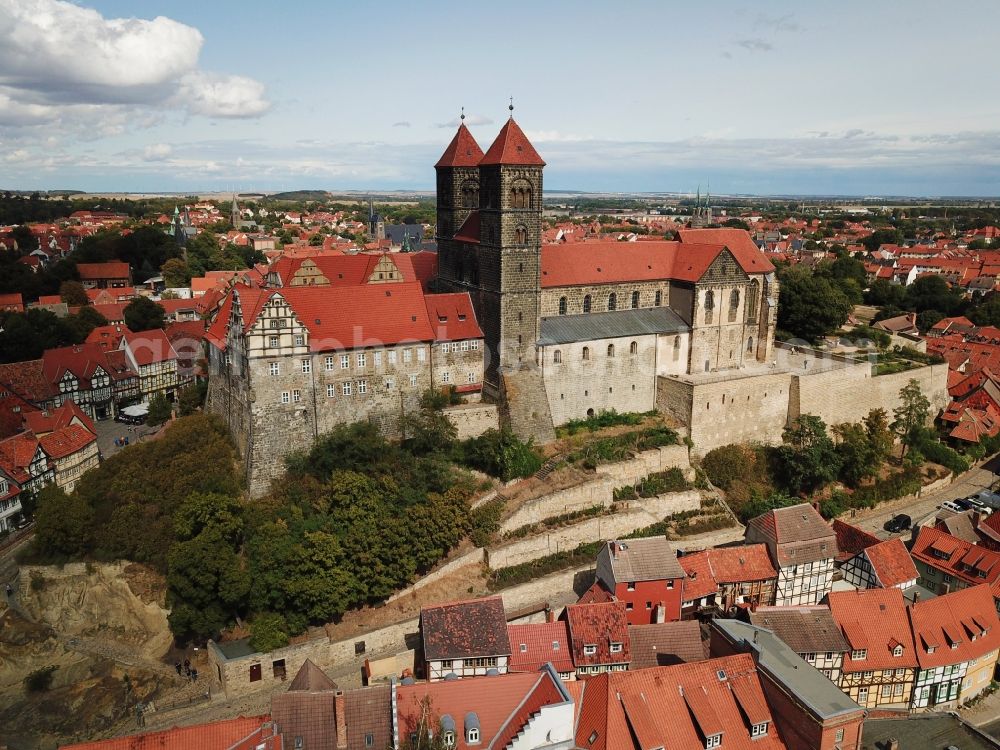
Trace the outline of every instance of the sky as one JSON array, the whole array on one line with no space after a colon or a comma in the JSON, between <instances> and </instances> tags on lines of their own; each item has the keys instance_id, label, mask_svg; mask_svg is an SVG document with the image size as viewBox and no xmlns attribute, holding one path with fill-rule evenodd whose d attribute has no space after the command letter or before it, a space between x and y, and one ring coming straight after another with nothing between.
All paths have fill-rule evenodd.
<instances>
[{"instance_id":1,"label":"sky","mask_svg":"<svg viewBox=\"0 0 1000 750\"><path fill-rule=\"evenodd\" d=\"M546 161L545 189L599 192L694 192L699 186L716 194L1000 196L1000 61L994 49L1000 2L951 0L783 2L562 1L452 2L304 0L282 3L170 0L0 0L0 189L75 189L93 191L431 190L434 185L434 163L453 135L462 107L473 134L485 151L508 116L511 96L516 119Z\"/></svg>"}]
</instances>

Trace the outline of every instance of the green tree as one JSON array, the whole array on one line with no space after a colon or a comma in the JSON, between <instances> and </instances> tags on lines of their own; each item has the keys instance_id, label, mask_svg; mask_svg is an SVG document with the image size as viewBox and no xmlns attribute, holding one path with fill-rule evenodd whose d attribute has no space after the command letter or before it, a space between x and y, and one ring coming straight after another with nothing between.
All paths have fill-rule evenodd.
<instances>
[{"instance_id":1,"label":"green tree","mask_svg":"<svg viewBox=\"0 0 1000 750\"><path fill-rule=\"evenodd\" d=\"M150 398L148 407L147 424L154 426L160 425L167 421L170 417L172 412L172 406L169 400L160 392Z\"/></svg>"},{"instance_id":2,"label":"green tree","mask_svg":"<svg viewBox=\"0 0 1000 750\"><path fill-rule=\"evenodd\" d=\"M76 494L67 495L62 489L50 484L39 491L37 497L35 544L40 553L51 558L74 558L88 551L93 531L93 511L86 502Z\"/></svg>"},{"instance_id":3,"label":"green tree","mask_svg":"<svg viewBox=\"0 0 1000 750\"><path fill-rule=\"evenodd\" d=\"M83 306L91 304L89 298L82 284L79 281L67 280L61 283L59 290L59 295L62 301L71 306Z\"/></svg>"},{"instance_id":4,"label":"green tree","mask_svg":"<svg viewBox=\"0 0 1000 750\"><path fill-rule=\"evenodd\" d=\"M840 457L833 442L827 433L825 424L822 419L814 415L805 414L798 417L792 424L783 431L784 444L775 451L778 478L791 494L799 494L810 493L837 476L840 466Z\"/></svg>"},{"instance_id":5,"label":"green tree","mask_svg":"<svg viewBox=\"0 0 1000 750\"><path fill-rule=\"evenodd\" d=\"M208 385L207 381L199 381L182 388L178 393L178 404L180 416L188 416L195 413L203 406L207 393Z\"/></svg>"},{"instance_id":6,"label":"green tree","mask_svg":"<svg viewBox=\"0 0 1000 750\"><path fill-rule=\"evenodd\" d=\"M925 333L941 320L945 317L942 313L936 310L926 310L917 314L916 322L919 330Z\"/></svg>"},{"instance_id":7,"label":"green tree","mask_svg":"<svg viewBox=\"0 0 1000 750\"><path fill-rule=\"evenodd\" d=\"M126 325L133 333L165 327L165 312L163 307L146 297L141 296L132 300L125 308L123 312Z\"/></svg>"},{"instance_id":8,"label":"green tree","mask_svg":"<svg viewBox=\"0 0 1000 750\"><path fill-rule=\"evenodd\" d=\"M169 258L161 267L161 274L167 287L185 287L189 285L191 277L190 271L186 263L180 258Z\"/></svg>"},{"instance_id":9,"label":"green tree","mask_svg":"<svg viewBox=\"0 0 1000 750\"><path fill-rule=\"evenodd\" d=\"M73 343L81 343L85 341L94 328L108 324L107 319L92 306L87 305L81 308L77 314L68 316L63 320L65 325L72 333Z\"/></svg>"},{"instance_id":10,"label":"green tree","mask_svg":"<svg viewBox=\"0 0 1000 750\"><path fill-rule=\"evenodd\" d=\"M900 284L894 284L885 279L877 279L870 286L865 296L865 302L870 305L881 306L889 306L895 308L901 309L905 303L906 295L906 287Z\"/></svg>"},{"instance_id":11,"label":"green tree","mask_svg":"<svg viewBox=\"0 0 1000 750\"><path fill-rule=\"evenodd\" d=\"M920 439L920 432L926 423L929 415L930 403L923 393L917 380L912 379L899 391L900 405L893 410L894 419L890 426L893 432L898 435L903 445L903 458L908 450Z\"/></svg>"},{"instance_id":12,"label":"green tree","mask_svg":"<svg viewBox=\"0 0 1000 750\"><path fill-rule=\"evenodd\" d=\"M880 463L885 461L890 456L894 442L894 436L889 424L887 412L883 409L878 408L870 411L862 421L870 446Z\"/></svg>"},{"instance_id":13,"label":"green tree","mask_svg":"<svg viewBox=\"0 0 1000 750\"><path fill-rule=\"evenodd\" d=\"M976 324L980 326L991 326L1000 327L1000 294L991 293L981 302L972 308L968 313L968 317Z\"/></svg>"},{"instance_id":14,"label":"green tree","mask_svg":"<svg viewBox=\"0 0 1000 750\"><path fill-rule=\"evenodd\" d=\"M792 267L782 271L778 312L778 327L793 336L813 341L836 330L846 322L852 305L846 294L828 279L811 274L806 268Z\"/></svg>"},{"instance_id":15,"label":"green tree","mask_svg":"<svg viewBox=\"0 0 1000 750\"><path fill-rule=\"evenodd\" d=\"M38 241L32 233L29 227L22 224L15 227L11 232L11 236L15 243L18 251L22 255L26 255L38 249L39 245Z\"/></svg>"},{"instance_id":16,"label":"green tree","mask_svg":"<svg viewBox=\"0 0 1000 750\"><path fill-rule=\"evenodd\" d=\"M953 315L962 304L962 295L961 291L951 288L944 279L936 275L926 275L917 279L907 288L906 301L909 309L919 312L930 310L939 311L945 315Z\"/></svg>"},{"instance_id":17,"label":"green tree","mask_svg":"<svg viewBox=\"0 0 1000 750\"><path fill-rule=\"evenodd\" d=\"M836 424L832 429L838 440L836 447L837 453L840 459L840 478L847 486L856 487L865 479L875 476L881 464L881 460L866 431L863 424L857 423Z\"/></svg>"}]
</instances>

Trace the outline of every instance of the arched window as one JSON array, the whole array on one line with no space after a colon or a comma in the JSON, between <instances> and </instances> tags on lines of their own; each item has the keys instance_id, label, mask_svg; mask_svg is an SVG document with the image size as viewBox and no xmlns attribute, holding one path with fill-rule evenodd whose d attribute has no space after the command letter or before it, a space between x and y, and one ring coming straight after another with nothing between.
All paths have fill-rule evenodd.
<instances>
[{"instance_id":1,"label":"arched window","mask_svg":"<svg viewBox=\"0 0 1000 750\"><path fill-rule=\"evenodd\" d=\"M631 293L631 305L632 309L636 309L639 307L640 299L640 293L637 289Z\"/></svg>"},{"instance_id":2,"label":"arched window","mask_svg":"<svg viewBox=\"0 0 1000 750\"><path fill-rule=\"evenodd\" d=\"M730 296L729 303L728 318L729 322L733 322L736 320L740 299L740 294L738 290L732 290Z\"/></svg>"},{"instance_id":3,"label":"arched window","mask_svg":"<svg viewBox=\"0 0 1000 750\"><path fill-rule=\"evenodd\" d=\"M633 341L630 345L630 354L635 356L638 352L638 346L637 342Z\"/></svg>"},{"instance_id":4,"label":"arched window","mask_svg":"<svg viewBox=\"0 0 1000 750\"><path fill-rule=\"evenodd\" d=\"M523 225L518 225L515 229L515 242L522 245L527 243L527 228Z\"/></svg>"},{"instance_id":5,"label":"arched window","mask_svg":"<svg viewBox=\"0 0 1000 750\"><path fill-rule=\"evenodd\" d=\"M759 292L759 282L755 279L750 282L746 305L746 313L748 321L752 321L756 318Z\"/></svg>"},{"instance_id":6,"label":"arched window","mask_svg":"<svg viewBox=\"0 0 1000 750\"><path fill-rule=\"evenodd\" d=\"M462 207L466 208L475 209L479 209L479 183L473 180L466 180L461 187L461 193Z\"/></svg>"},{"instance_id":7,"label":"arched window","mask_svg":"<svg viewBox=\"0 0 1000 750\"><path fill-rule=\"evenodd\" d=\"M710 290L706 292L705 299L705 323L713 323L714 307L714 292Z\"/></svg>"},{"instance_id":8,"label":"arched window","mask_svg":"<svg viewBox=\"0 0 1000 750\"><path fill-rule=\"evenodd\" d=\"M610 358L614 357L615 350L613 344L608 344L607 349L607 356Z\"/></svg>"},{"instance_id":9,"label":"arched window","mask_svg":"<svg viewBox=\"0 0 1000 750\"><path fill-rule=\"evenodd\" d=\"M673 343L673 360L675 361L679 360L680 353L681 347L681 341L680 336L675 336Z\"/></svg>"},{"instance_id":10,"label":"arched window","mask_svg":"<svg viewBox=\"0 0 1000 750\"><path fill-rule=\"evenodd\" d=\"M613 311L617 309L617 297L616 293L612 292L608 297L607 309L610 311Z\"/></svg>"},{"instance_id":11,"label":"arched window","mask_svg":"<svg viewBox=\"0 0 1000 750\"><path fill-rule=\"evenodd\" d=\"M514 182L510 189L510 203L512 208L530 208L532 199L532 188L530 183L526 180L521 179Z\"/></svg>"},{"instance_id":12,"label":"arched window","mask_svg":"<svg viewBox=\"0 0 1000 750\"><path fill-rule=\"evenodd\" d=\"M558 309L558 315L567 315L567 297L563 296L559 298Z\"/></svg>"},{"instance_id":13,"label":"arched window","mask_svg":"<svg viewBox=\"0 0 1000 750\"><path fill-rule=\"evenodd\" d=\"M584 296L583 303L583 312L587 313L591 312L591 295L590 294Z\"/></svg>"},{"instance_id":14,"label":"arched window","mask_svg":"<svg viewBox=\"0 0 1000 750\"><path fill-rule=\"evenodd\" d=\"M553 353L553 363L558 364L562 363L562 357L561 350L556 349Z\"/></svg>"},{"instance_id":15,"label":"arched window","mask_svg":"<svg viewBox=\"0 0 1000 750\"><path fill-rule=\"evenodd\" d=\"M582 359L585 360L589 360L590 358L590 351L589 347L584 346L582 352Z\"/></svg>"},{"instance_id":16,"label":"arched window","mask_svg":"<svg viewBox=\"0 0 1000 750\"><path fill-rule=\"evenodd\" d=\"M662 303L662 293L660 289L655 292L654 306L659 307Z\"/></svg>"}]
</instances>

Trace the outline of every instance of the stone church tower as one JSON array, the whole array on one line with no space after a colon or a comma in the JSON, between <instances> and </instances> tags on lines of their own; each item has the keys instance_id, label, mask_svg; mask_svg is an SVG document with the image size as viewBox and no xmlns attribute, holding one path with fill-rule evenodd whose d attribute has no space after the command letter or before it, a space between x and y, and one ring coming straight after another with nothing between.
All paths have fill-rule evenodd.
<instances>
[{"instance_id":1,"label":"stone church tower","mask_svg":"<svg viewBox=\"0 0 1000 750\"><path fill-rule=\"evenodd\" d=\"M487 357L483 393L499 401L507 422L520 434L543 440L552 438L551 417L543 396L544 386L535 365L540 322L540 297L543 161L511 115L484 155L463 123L436 166L439 268L439 284L447 290L469 292L484 334Z\"/></svg>"}]
</instances>

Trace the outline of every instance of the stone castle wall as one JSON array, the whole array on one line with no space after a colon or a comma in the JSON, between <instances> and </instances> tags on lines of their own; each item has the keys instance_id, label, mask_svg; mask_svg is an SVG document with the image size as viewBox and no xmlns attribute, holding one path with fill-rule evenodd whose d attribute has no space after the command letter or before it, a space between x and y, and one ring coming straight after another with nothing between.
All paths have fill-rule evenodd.
<instances>
[{"instance_id":1,"label":"stone castle wall","mask_svg":"<svg viewBox=\"0 0 1000 750\"><path fill-rule=\"evenodd\" d=\"M458 440L462 440L478 436L491 429L499 429L498 407L494 404L480 403L471 403L447 407L442 411L446 418L455 426Z\"/></svg>"}]
</instances>

